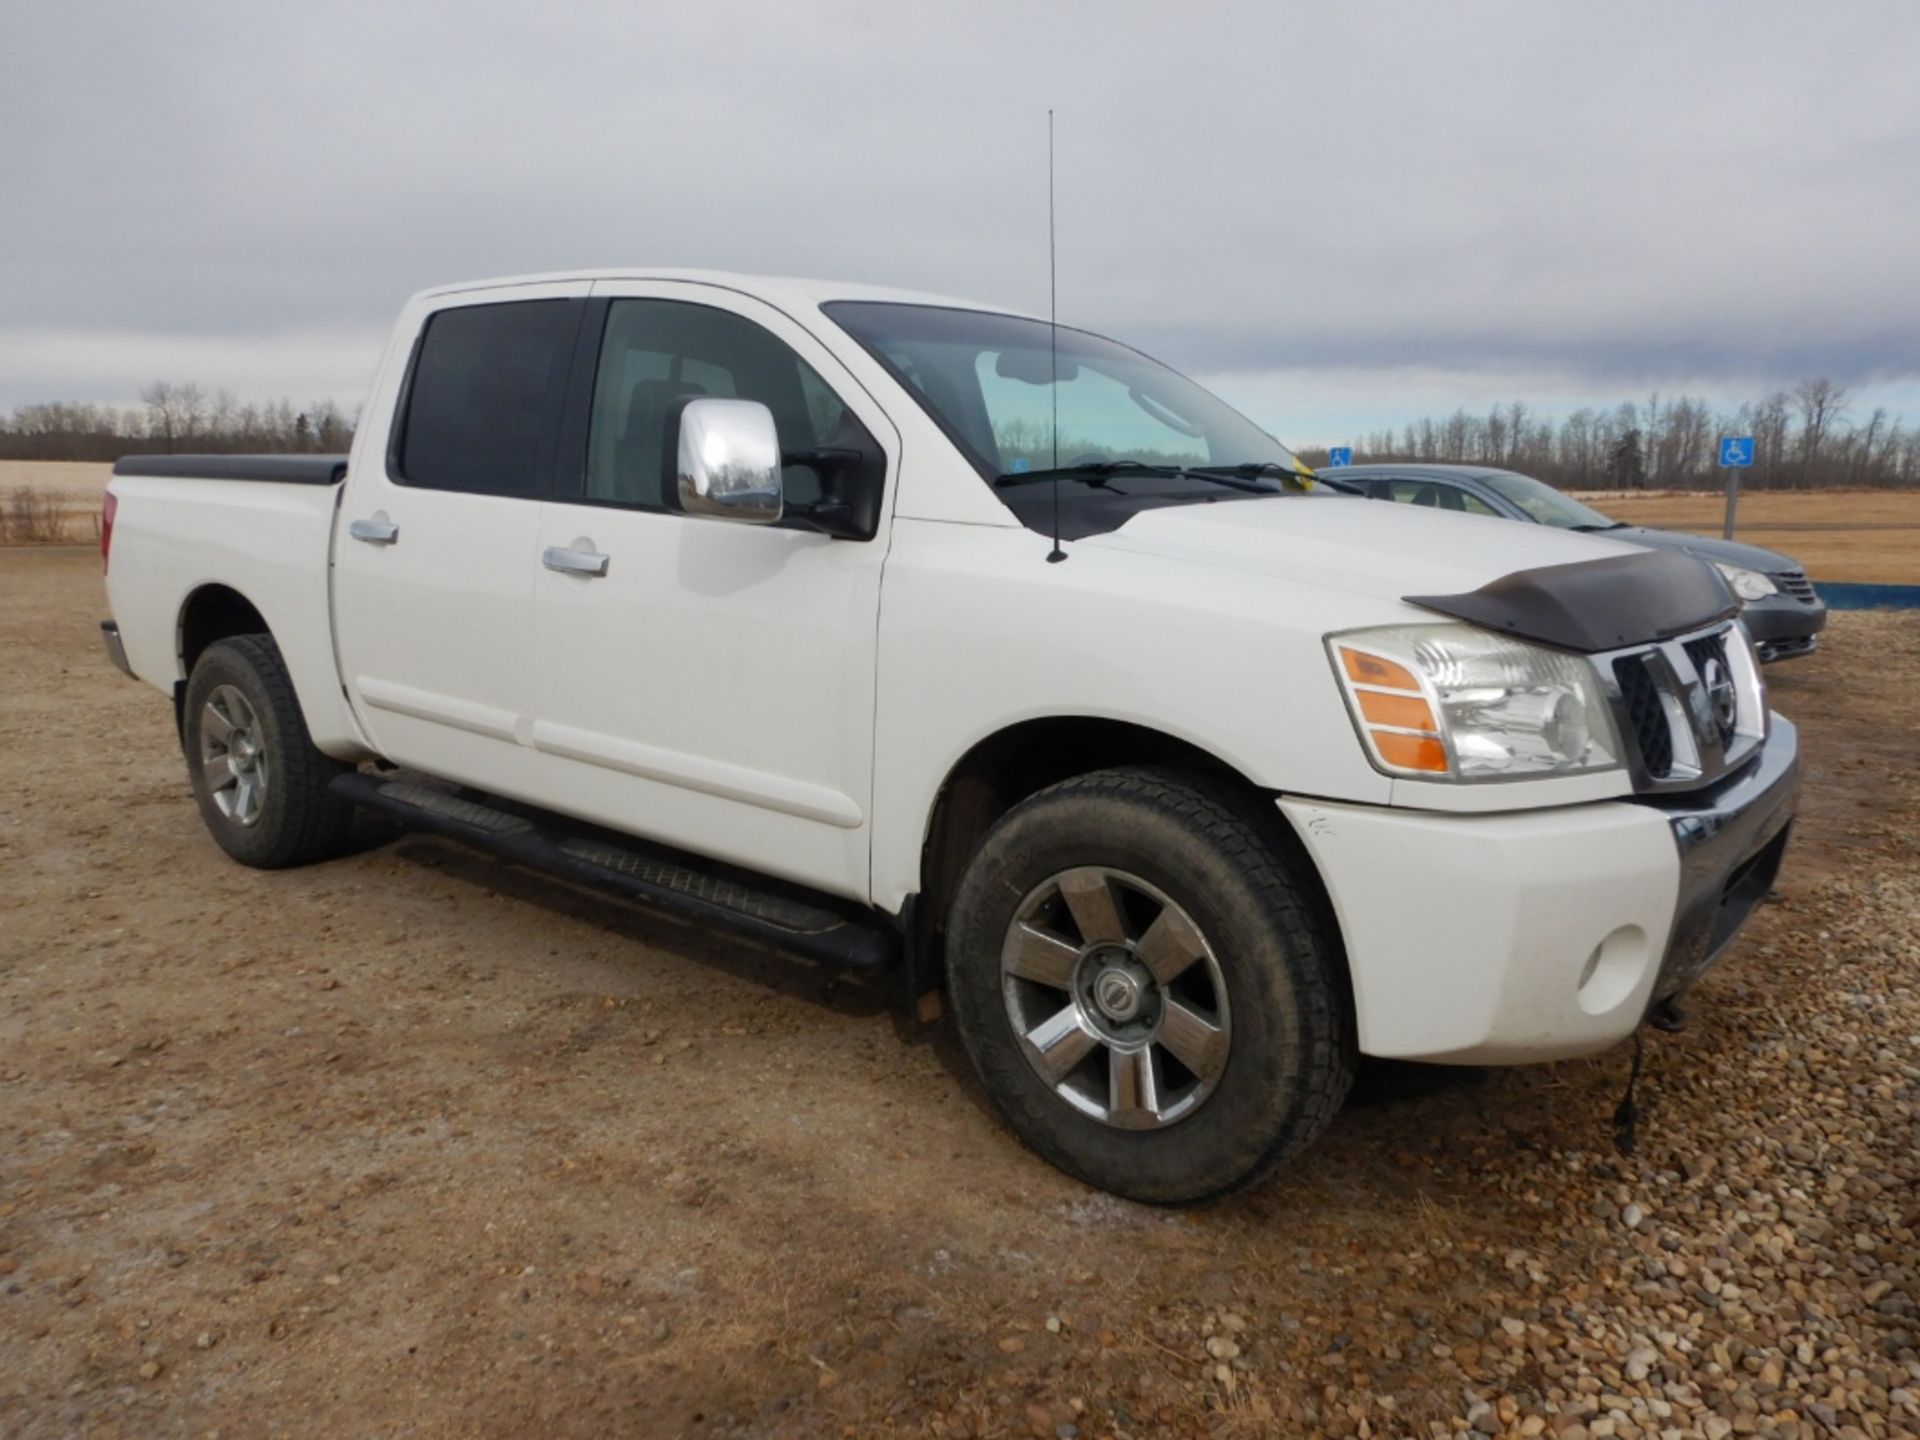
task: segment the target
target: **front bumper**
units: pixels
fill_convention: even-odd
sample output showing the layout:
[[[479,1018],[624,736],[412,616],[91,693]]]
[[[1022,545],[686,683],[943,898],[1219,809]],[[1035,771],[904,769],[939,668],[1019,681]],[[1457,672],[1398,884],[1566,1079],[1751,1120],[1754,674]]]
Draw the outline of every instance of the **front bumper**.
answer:
[[[1541,810],[1456,815],[1283,798],[1280,805],[1319,867],[1340,925],[1353,985],[1360,1049],[1366,1054],[1447,1063],[1512,1065],[1604,1051],[1634,1031],[1655,1001],[1680,994],[1718,957],[1773,882],[1799,787],[1797,734],[1778,716],[1756,760],[1707,795],[1663,796],[1664,805],[1620,800]]]
[[[1763,663],[1810,654],[1818,647],[1817,637],[1827,624],[1827,606],[1818,599],[1806,602],[1784,592],[1742,605],[1740,618],[1753,641]]]
[[[1674,924],[1655,989],[1655,1000],[1678,997],[1712,965],[1774,884],[1785,850],[1798,797],[1800,773],[1797,734],[1793,724],[1774,714],[1768,739],[1753,763],[1706,795],[1664,796],[1647,806],[1667,818],[1680,862],[1680,880]]]

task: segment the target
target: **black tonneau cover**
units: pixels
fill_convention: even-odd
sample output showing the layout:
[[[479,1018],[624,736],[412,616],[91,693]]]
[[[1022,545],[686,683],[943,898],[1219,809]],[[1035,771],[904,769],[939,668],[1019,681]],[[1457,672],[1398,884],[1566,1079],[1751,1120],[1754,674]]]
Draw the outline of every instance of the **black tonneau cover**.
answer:
[[[1445,596],[1405,596],[1407,603],[1531,640],[1579,652],[1594,653],[1671,638],[1736,615],[1740,606],[1717,572],[1700,559],[1676,550],[1644,550],[1624,555],[1513,572],[1474,591]]]
[[[271,454],[263,455],[164,454],[124,456],[115,463],[115,476],[132,476],[254,481],[332,486],[345,478],[348,457],[344,455]]]

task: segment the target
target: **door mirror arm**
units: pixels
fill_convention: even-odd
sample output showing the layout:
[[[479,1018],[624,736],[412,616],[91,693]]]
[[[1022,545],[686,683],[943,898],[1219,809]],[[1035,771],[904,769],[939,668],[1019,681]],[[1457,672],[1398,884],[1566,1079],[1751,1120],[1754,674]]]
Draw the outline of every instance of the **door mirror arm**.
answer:
[[[835,538],[866,540],[875,533],[882,466],[877,458],[853,447],[819,447],[781,452],[781,465],[811,469],[820,478],[821,498],[811,502],[787,504],[786,515],[807,528]]]
[[[854,523],[851,506],[844,500],[825,498],[819,501],[791,504],[786,507],[786,516],[804,527],[835,538],[864,538]]]
[[[861,450],[849,447],[815,447],[813,448],[781,451],[781,465],[786,466],[811,468],[825,480],[827,476],[858,466],[866,457]]]

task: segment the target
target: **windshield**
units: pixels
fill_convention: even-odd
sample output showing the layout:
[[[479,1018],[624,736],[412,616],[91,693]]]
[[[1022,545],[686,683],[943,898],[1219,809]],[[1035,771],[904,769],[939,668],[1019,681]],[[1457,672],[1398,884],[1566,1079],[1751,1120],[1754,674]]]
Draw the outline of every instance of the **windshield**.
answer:
[[[990,479],[1053,468],[1056,405],[1059,465],[1273,466],[1308,475],[1285,447],[1201,387],[1134,350],[1092,334],[1063,327],[1054,332],[1058,361],[1050,353],[1049,324],[997,313],[931,306],[870,302],[834,302],[822,308],[900,380],[983,475]]]
[[[1559,528],[1572,529],[1613,527],[1617,522],[1537,479],[1511,472],[1489,472],[1478,477],[1480,482],[1521,507],[1537,522]]]

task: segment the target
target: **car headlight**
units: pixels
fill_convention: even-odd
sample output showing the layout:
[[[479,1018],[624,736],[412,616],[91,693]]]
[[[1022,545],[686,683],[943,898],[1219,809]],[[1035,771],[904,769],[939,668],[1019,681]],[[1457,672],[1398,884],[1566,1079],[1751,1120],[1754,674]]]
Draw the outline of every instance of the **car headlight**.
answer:
[[[1618,735],[1594,670],[1585,659],[1463,624],[1420,624],[1348,632],[1327,637],[1328,648],[1358,732],[1375,766],[1388,774],[1449,781],[1476,781],[1605,770],[1621,763]]]
[[[1745,567],[1714,561],[1716,568],[1722,575],[1737,597],[1743,601],[1757,601],[1777,593],[1777,586],[1765,573]]]

